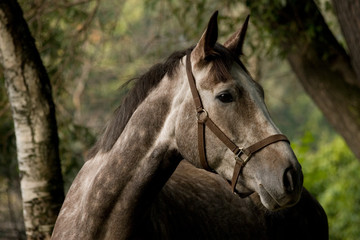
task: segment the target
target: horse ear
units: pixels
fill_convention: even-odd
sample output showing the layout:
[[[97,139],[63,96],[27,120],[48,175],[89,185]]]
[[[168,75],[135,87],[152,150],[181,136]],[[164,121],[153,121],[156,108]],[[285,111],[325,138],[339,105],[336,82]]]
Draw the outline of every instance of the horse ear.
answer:
[[[218,26],[217,21],[218,11],[215,11],[211,17],[208,24],[207,28],[199,41],[193,51],[195,54],[197,60],[199,60],[203,59],[213,53],[213,50],[217,41],[218,35]]]
[[[246,33],[250,15],[248,15],[241,29],[240,29],[231,36],[224,44],[225,47],[227,48],[237,56],[240,56],[242,53],[242,49]]]

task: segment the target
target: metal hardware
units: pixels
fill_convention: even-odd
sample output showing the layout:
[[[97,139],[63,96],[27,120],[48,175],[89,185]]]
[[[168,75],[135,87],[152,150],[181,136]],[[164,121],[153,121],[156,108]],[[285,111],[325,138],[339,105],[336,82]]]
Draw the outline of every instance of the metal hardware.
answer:
[[[208,113],[205,109],[201,109],[197,111],[197,119],[199,123],[205,123],[208,118]]]
[[[238,161],[242,162],[243,165],[245,165],[250,159],[252,155],[252,154],[247,155],[244,151],[243,148],[239,148],[239,152],[235,155],[235,160]],[[245,155],[246,156],[245,161],[242,157],[242,155]]]

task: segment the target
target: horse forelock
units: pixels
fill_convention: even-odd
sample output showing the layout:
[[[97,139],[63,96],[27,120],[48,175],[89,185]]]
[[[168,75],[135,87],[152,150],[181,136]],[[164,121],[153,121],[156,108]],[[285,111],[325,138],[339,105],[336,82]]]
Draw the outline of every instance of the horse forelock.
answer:
[[[212,52],[203,60],[199,62],[199,67],[205,66],[211,62],[212,66],[209,75],[211,75],[214,81],[214,83],[221,82],[225,82],[232,77],[230,73],[231,68],[235,62],[237,64],[248,74],[249,74],[248,70],[246,68],[239,58],[232,53],[232,52],[222,45],[217,43],[214,48]]]
[[[159,84],[166,74],[167,74],[170,80],[176,72],[177,68],[182,57],[184,57],[189,49],[182,51],[177,51],[170,55],[165,62],[156,64],[149,69],[146,73],[139,77],[130,80],[122,86],[126,87],[130,82],[135,84],[123,99],[120,106],[115,111],[111,119],[105,127],[101,136],[89,152],[87,156],[87,160],[93,158],[99,151],[106,152],[110,151],[117,140],[120,136],[133,113],[155,87]]]

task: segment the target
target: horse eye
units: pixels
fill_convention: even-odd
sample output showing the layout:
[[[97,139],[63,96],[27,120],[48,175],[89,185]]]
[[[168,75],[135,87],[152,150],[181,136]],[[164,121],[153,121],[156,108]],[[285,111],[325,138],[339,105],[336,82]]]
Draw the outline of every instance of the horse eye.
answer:
[[[228,103],[233,102],[233,98],[231,94],[228,92],[223,92],[219,94],[216,98],[220,100],[220,101],[224,103]]]

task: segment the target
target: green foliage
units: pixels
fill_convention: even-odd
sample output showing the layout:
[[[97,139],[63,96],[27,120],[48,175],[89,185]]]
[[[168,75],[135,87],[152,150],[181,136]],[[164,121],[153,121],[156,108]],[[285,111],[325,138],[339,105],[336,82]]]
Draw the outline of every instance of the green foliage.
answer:
[[[324,58],[328,58],[330,51],[328,45],[331,35],[328,29],[329,27],[340,40],[342,40],[340,28],[329,0],[306,1],[298,0],[261,0],[257,1],[245,0],[244,2],[251,12],[253,23],[259,32],[260,39],[267,39],[270,43],[266,46],[268,51],[282,57],[286,56],[294,50],[301,48],[309,44],[316,44],[316,48],[319,54]],[[324,17],[327,22],[324,22]]]
[[[337,136],[327,139],[320,139],[320,142],[315,142],[315,139],[309,131],[304,136],[300,144],[295,144],[293,147],[302,165],[305,178],[304,185],[309,191],[315,195],[324,208],[328,216],[330,231],[330,238],[335,240],[339,239],[356,240],[360,235],[360,229],[357,227],[360,226],[360,189],[359,180],[360,164],[346,145],[344,141],[341,137]],[[317,146],[317,149],[313,149],[313,145]]]
[[[83,60],[80,56],[84,54],[83,48],[81,46],[87,38],[90,24],[93,13],[97,8],[97,3],[93,0],[81,1],[78,3],[69,1],[63,2],[54,0],[40,1],[30,1],[18,0],[24,12],[24,17],[28,24],[42,58],[44,64],[50,76],[55,97],[62,92],[66,86],[72,82],[71,80],[79,74],[78,68]]]
[[[352,240],[358,239],[360,235],[360,229],[356,226],[360,226],[360,192],[359,181],[360,163],[354,156],[343,141],[328,124],[321,113],[304,92],[287,65],[274,59],[270,61],[264,58],[263,66],[263,70],[266,74],[266,80],[262,82],[265,92],[266,101],[273,119],[277,125],[291,140],[294,151],[302,165],[304,176],[304,185],[318,200],[324,208],[327,214],[329,222],[330,239],[339,240],[341,239]]]

